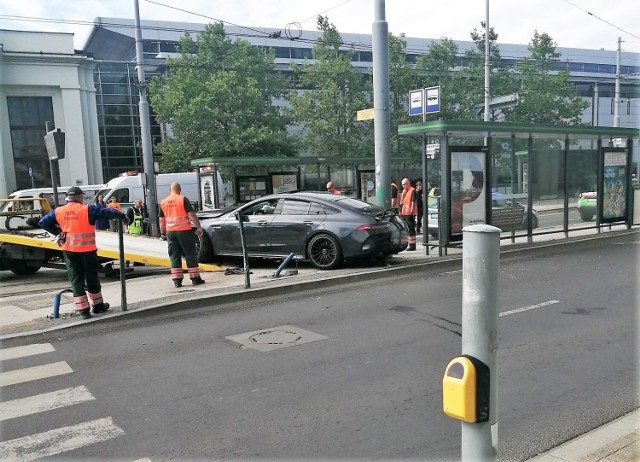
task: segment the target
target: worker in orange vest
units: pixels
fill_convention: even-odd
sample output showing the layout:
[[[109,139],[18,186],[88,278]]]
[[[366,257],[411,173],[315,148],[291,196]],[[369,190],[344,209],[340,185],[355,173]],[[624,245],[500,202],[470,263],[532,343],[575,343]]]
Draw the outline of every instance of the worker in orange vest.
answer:
[[[417,195],[408,178],[404,178],[401,183],[403,188],[400,199],[400,215],[406,223],[409,229],[407,239],[408,244],[407,251],[416,251],[416,218],[418,214]]]
[[[169,257],[171,262],[171,277],[176,288],[182,287],[183,278],[182,257],[186,260],[188,274],[191,280],[192,286],[206,283],[200,275],[194,234],[192,230],[192,222],[196,229],[195,233],[199,238],[203,233],[201,225],[189,200],[181,194],[181,185],[175,181],[171,185],[171,191],[169,196],[160,202],[160,229],[162,237],[167,240]]]
[[[332,181],[329,181],[326,186],[328,192],[335,195],[342,195],[342,191],[338,189]]]
[[[67,192],[67,204],[50,212],[39,221],[39,226],[49,232],[58,236],[57,241],[62,249],[67,271],[72,287],[75,309],[86,319],[91,318],[91,305],[94,313],[103,313],[109,309],[109,304],[104,302],[101,292],[101,286],[98,276],[99,263],[95,235],[95,226],[96,220],[103,219],[121,220],[125,225],[129,223],[126,215],[115,209],[105,207],[101,205],[83,205],[83,191],[78,187],[71,187]],[[85,293],[85,283],[87,289]]]

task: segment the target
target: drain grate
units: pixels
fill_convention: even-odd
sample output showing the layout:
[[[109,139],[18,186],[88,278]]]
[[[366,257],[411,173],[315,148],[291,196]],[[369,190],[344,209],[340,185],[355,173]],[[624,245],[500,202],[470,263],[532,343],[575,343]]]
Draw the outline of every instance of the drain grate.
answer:
[[[253,349],[258,351],[265,352],[287,347],[308,343],[320,340],[328,339],[329,337],[290,325],[286,325],[235,335],[224,337],[235,343],[239,344],[241,348],[248,349]]]

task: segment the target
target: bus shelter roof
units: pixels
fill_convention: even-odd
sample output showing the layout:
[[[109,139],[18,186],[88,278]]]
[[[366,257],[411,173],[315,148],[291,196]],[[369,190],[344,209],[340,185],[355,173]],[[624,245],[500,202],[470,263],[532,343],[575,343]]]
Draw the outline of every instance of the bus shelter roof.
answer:
[[[317,164],[332,165],[341,165],[370,164],[374,162],[374,157],[330,157],[303,156],[299,157],[210,157],[195,159],[191,161],[191,167],[203,167],[211,165],[250,166],[283,166],[288,165],[292,166]],[[407,157],[392,158],[393,163],[412,163],[411,159]]]
[[[619,138],[636,139],[640,137],[640,128],[634,128],[570,125],[563,125],[559,124],[551,125],[473,121],[445,121],[440,120],[400,125],[397,130],[399,135],[425,135],[433,137],[448,136],[489,136],[525,138],[533,137],[538,138],[578,139]]]

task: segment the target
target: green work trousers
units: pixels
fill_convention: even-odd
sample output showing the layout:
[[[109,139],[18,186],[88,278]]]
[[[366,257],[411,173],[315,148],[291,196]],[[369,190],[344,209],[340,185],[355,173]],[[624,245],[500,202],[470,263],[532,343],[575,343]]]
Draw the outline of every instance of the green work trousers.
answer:
[[[172,268],[182,268],[182,257],[184,256],[188,268],[194,268],[198,267],[198,259],[196,251],[195,235],[193,230],[186,230],[182,231],[173,231],[166,234],[168,246],[168,252]]]
[[[68,275],[72,288],[74,297],[80,296],[85,294],[85,283],[88,293],[101,293],[101,285],[98,277],[99,267],[99,261],[97,255],[97,251],[81,252],[72,252],[64,251],[63,253]]]

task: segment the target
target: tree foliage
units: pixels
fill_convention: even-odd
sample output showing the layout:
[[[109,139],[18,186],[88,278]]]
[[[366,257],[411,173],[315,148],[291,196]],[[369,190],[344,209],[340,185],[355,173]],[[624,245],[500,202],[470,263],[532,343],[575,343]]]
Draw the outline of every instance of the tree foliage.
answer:
[[[507,118],[511,122],[519,122],[549,124],[580,124],[582,112],[588,107],[588,102],[577,96],[574,87],[569,80],[569,72],[565,70],[555,73],[555,69],[561,55],[556,50],[556,44],[548,34],[535,32],[529,46],[530,58],[519,60],[516,68],[519,79],[518,91],[520,98],[518,105],[509,111]]]
[[[273,103],[285,93],[286,83],[275,68],[273,54],[252,46],[246,41],[229,39],[226,35],[222,23],[216,23],[206,27],[195,40],[188,34],[181,39],[177,47],[179,58],[168,59],[168,75],[152,80],[150,88],[150,100],[159,121],[170,123],[174,136],[160,143],[157,148],[162,155],[161,166],[162,171],[178,171],[188,169],[191,159],[203,157],[288,156],[295,154],[294,145],[286,131],[287,120]]]
[[[371,138],[371,130],[361,122],[356,122],[356,111],[370,107],[370,83],[357,68],[352,66],[353,48],[344,50],[342,38],[334,25],[330,23],[326,17],[319,16],[317,21],[318,29],[323,32],[313,49],[315,63],[306,62],[292,67],[298,82],[298,88],[291,91],[287,98],[291,106],[289,113],[293,121],[299,125],[301,130],[299,135],[303,145],[314,156],[351,157],[369,154],[367,147]]]

